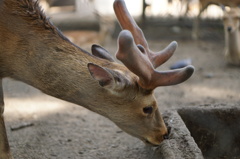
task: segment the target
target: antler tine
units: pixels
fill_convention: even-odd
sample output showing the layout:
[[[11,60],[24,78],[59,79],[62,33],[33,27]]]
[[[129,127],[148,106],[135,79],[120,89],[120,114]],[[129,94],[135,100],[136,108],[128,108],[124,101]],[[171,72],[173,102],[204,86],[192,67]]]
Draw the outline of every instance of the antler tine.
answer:
[[[152,90],[159,86],[165,86],[177,84],[182,82],[188,79],[192,74],[194,70],[194,66],[188,66],[184,68],[170,71],[160,72],[154,69],[162,64],[168,60],[173,54],[177,47],[177,43],[175,42],[170,43],[165,49],[157,53],[152,52],[149,48],[146,40],[143,33],[129,13],[126,7],[124,0],[115,0],[114,5],[114,10],[122,29],[126,29],[121,32],[118,39],[119,47],[116,55],[119,60],[122,61],[127,68],[139,77],[138,84],[143,88],[148,90]]]
[[[119,43],[119,47],[116,55],[119,60],[122,61],[127,68],[139,77],[138,84],[143,88],[148,90],[152,90],[157,87],[160,86],[165,86],[177,84],[182,82],[188,79],[192,74],[194,70],[193,66],[188,66],[182,69],[173,70],[169,71],[161,72],[155,70],[152,65],[144,49],[140,47],[140,49],[134,42],[134,40],[132,35],[129,31],[125,30],[124,30],[119,34],[118,43]]]
[[[126,29],[130,31],[132,34],[134,38],[136,44],[141,44],[144,48],[148,48],[148,44],[141,29],[138,26],[135,21],[129,13],[126,7],[124,0],[115,0],[114,5],[114,10],[118,20],[122,28],[122,29]]]
[[[177,43],[175,42],[173,42],[167,47],[163,50],[157,53],[152,52],[149,48],[148,45],[148,44],[142,31],[136,23],[135,21],[129,13],[126,7],[124,0],[115,0],[114,5],[114,7],[115,13],[120,24],[122,28],[122,29],[126,29],[130,31],[132,34],[134,38],[135,43],[138,45],[138,44],[142,45],[145,49],[149,59],[151,62],[154,68],[156,68],[165,62],[172,56],[174,52],[177,47]]]
[[[151,76],[154,70],[147,56],[144,51],[145,51],[144,48],[140,48],[140,50],[134,42],[132,34],[127,30],[124,30],[120,32],[118,39],[118,44],[119,44],[117,53],[116,54],[117,59],[118,59],[123,62],[126,67],[140,78],[139,81],[141,81],[140,84],[142,84],[142,87],[146,87],[144,86],[151,80]],[[143,51],[143,53],[140,52]]]

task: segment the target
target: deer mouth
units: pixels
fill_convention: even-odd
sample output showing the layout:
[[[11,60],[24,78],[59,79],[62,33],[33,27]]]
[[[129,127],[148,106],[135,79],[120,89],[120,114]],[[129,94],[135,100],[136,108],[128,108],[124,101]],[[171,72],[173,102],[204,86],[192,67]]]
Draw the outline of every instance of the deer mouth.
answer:
[[[160,145],[158,144],[156,144],[152,143],[146,139],[145,138],[144,143],[150,146],[156,147]]]
[[[145,138],[142,139],[143,142],[148,145],[151,146],[155,147],[161,145],[159,144],[164,140],[169,139],[169,135],[168,134],[164,135],[163,136],[163,140],[159,142],[160,141],[156,141],[160,143],[157,143],[157,144],[152,142]]]
[[[159,144],[154,143],[150,141],[146,138],[141,138],[141,139],[145,144],[149,146],[156,147],[160,145],[160,141]]]

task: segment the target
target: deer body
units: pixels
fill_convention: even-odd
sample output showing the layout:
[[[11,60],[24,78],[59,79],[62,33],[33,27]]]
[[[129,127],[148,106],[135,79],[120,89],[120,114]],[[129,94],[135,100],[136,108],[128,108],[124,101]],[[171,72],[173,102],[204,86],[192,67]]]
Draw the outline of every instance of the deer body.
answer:
[[[117,56],[125,65],[116,63],[104,48],[96,45],[92,45],[92,54],[88,53],[72,43],[66,38],[61,33],[45,16],[38,5],[34,0],[0,0],[0,86],[2,86],[2,78],[9,77],[22,81],[37,88],[45,93],[63,100],[71,102],[85,107],[110,119],[123,130],[149,144],[154,145],[159,145],[167,134],[167,130],[157,106],[153,91],[156,87],[181,83],[190,77],[193,72],[193,67],[191,66],[182,69],[171,71],[159,72],[154,69],[171,57],[177,46],[175,42],[171,43],[168,47],[156,54],[152,54],[142,33],[137,26],[133,27],[135,23],[127,11],[123,0],[116,0],[114,4],[116,13],[120,23],[125,30],[120,33],[118,41],[118,47]],[[0,158],[3,159],[11,158],[3,117],[4,104],[2,87],[0,87]]]
[[[240,20],[239,22],[240,14],[240,9],[237,7],[233,7],[235,8],[230,8],[230,10],[224,10],[223,20],[225,36],[225,56],[228,63],[235,65],[240,65],[240,30],[239,32],[240,26]]]
[[[203,10],[207,8],[210,4],[223,5],[229,6],[231,7],[238,6],[236,5],[240,4],[240,0],[233,0],[229,1],[223,0],[199,0],[200,5],[200,9]]]

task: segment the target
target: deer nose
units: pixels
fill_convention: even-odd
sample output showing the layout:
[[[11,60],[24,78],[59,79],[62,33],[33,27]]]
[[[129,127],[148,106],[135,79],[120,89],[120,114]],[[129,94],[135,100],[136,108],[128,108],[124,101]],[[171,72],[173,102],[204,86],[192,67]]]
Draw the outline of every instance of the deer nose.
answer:
[[[169,139],[169,135],[168,134],[164,134],[166,135],[163,135],[163,139]]]
[[[232,27],[228,27],[227,29],[229,33],[230,32],[232,31]]]
[[[171,132],[171,127],[167,127],[167,133],[163,135],[163,139],[169,139],[169,135]]]

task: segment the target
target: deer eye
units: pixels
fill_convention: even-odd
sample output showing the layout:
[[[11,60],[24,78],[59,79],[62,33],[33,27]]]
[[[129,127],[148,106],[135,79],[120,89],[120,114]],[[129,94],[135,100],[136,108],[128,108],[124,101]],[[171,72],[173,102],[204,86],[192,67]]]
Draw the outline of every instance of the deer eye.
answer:
[[[153,110],[153,107],[152,106],[148,106],[143,108],[143,112],[146,114],[152,114]]]

